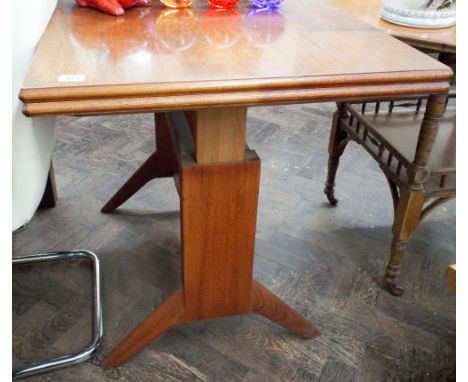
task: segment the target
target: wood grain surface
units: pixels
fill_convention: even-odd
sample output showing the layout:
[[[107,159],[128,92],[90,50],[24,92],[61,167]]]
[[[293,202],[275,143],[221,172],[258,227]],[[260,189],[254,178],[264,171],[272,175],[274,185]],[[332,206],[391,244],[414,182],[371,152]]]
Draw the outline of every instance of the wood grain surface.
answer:
[[[381,18],[380,16],[383,0],[327,0],[332,4],[337,6],[363,21],[400,39],[414,46],[445,52],[456,53],[456,26],[441,28],[415,28],[403,26],[391,23]]]
[[[197,112],[193,131],[193,135],[195,142],[195,158],[198,164],[209,163],[218,163],[240,161],[244,161],[245,151],[246,129],[246,122],[247,108],[217,108],[201,110]]]
[[[61,0],[39,45],[20,95],[26,103],[24,111],[28,115],[67,114],[93,114],[123,112],[183,110],[217,106],[238,106],[348,99],[377,95],[440,93],[445,91],[452,71],[442,64],[335,7],[320,0],[301,0],[284,2],[278,11],[254,11],[246,0],[233,10],[211,10],[205,0],[195,0],[190,10],[169,10],[154,0],[150,8],[135,8],[118,18],[77,7],[73,0]]]
[[[250,312],[252,290],[253,262],[260,177],[260,161],[254,152],[250,152],[243,163],[216,164],[201,166],[184,166],[181,170],[181,229],[184,276],[184,290],[187,317],[193,320],[240,314]]]

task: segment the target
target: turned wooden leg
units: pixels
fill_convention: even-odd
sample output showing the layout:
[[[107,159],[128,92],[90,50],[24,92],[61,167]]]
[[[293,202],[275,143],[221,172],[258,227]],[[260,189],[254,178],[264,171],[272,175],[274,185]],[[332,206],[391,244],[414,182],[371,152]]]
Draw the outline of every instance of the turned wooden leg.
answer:
[[[345,111],[343,103],[338,105],[338,110],[334,113],[328,151],[329,151],[328,168],[327,179],[325,185],[324,192],[328,200],[332,206],[336,206],[338,202],[334,194],[335,180],[336,174],[339,164],[340,158],[343,153],[348,141],[348,135],[340,128],[340,119]]]
[[[174,293],[160,306],[155,310],[142,322],[102,361],[101,366],[105,368],[109,368],[116,367],[125,362],[131,357],[140,351],[158,337],[176,325],[184,322],[184,308],[183,291],[180,289]]]
[[[407,173],[409,181],[407,185],[400,186],[400,191],[396,208],[393,229],[393,239],[390,258],[386,268],[385,279],[392,294],[399,296],[403,295],[403,290],[398,282],[399,271],[401,259],[405,252],[408,240],[412,237],[422,217],[422,213],[425,199],[424,183],[428,175],[427,165],[437,137],[440,121],[445,110],[447,95],[431,95],[428,100],[425,113],[418,137],[418,141],[413,162],[407,169]]]
[[[397,206],[393,228],[393,240],[391,245],[390,258],[387,264],[384,278],[391,293],[396,296],[401,296],[404,292],[403,288],[400,286],[398,276],[399,278],[401,260],[406,251],[408,241],[413,235],[420,221],[421,215],[423,208],[425,196],[423,191],[413,191],[403,186],[400,191],[400,195]]]
[[[173,175],[177,168],[177,162],[171,141],[165,116],[158,112],[155,116],[156,144],[156,149],[142,165],[126,182],[102,208],[101,212],[106,213],[110,213],[124,203],[147,183],[151,180],[157,178],[169,177]]]
[[[319,330],[302,316],[267,289],[257,281],[254,280],[252,298],[252,312],[261,315],[282,326],[292,333],[304,338],[311,339],[320,335]]]
[[[51,162],[49,171],[43,196],[38,207],[43,208],[52,208],[56,206],[57,195],[54,171],[52,160]]]
[[[400,296],[404,293],[404,289],[400,286],[399,281],[400,268],[401,260],[406,250],[408,240],[398,240],[394,238],[392,241],[391,247],[390,258],[386,266],[385,273],[385,280],[389,289],[390,293],[396,296]]]

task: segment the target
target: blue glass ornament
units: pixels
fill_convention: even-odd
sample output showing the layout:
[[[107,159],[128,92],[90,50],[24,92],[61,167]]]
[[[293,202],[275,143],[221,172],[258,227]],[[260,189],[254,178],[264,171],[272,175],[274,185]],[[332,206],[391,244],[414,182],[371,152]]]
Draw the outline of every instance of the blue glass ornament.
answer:
[[[279,9],[272,9],[264,8],[262,9],[251,9],[247,15],[245,15],[244,22],[245,30],[247,33],[247,37],[254,46],[261,47],[268,45],[274,42],[284,33],[285,27],[285,18]]]
[[[284,0],[250,0],[250,3],[254,6],[258,8],[267,9],[273,9],[278,7],[278,5]]]

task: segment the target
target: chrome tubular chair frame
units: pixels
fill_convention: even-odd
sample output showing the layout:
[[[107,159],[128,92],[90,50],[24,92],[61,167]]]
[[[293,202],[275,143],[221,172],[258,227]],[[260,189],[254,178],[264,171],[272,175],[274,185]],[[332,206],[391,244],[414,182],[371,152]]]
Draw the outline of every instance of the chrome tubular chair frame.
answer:
[[[93,268],[93,282],[94,306],[93,329],[94,336],[92,341],[84,350],[69,355],[58,357],[54,359],[41,361],[28,364],[13,370],[12,375],[14,380],[49,371],[78,364],[90,359],[96,351],[100,343],[103,333],[102,307],[101,296],[101,276],[100,263],[98,257],[92,252],[85,250],[78,250],[67,252],[60,252],[37,254],[21,257],[17,257],[12,260],[13,265],[22,265],[34,263],[82,258],[86,258],[91,261]]]

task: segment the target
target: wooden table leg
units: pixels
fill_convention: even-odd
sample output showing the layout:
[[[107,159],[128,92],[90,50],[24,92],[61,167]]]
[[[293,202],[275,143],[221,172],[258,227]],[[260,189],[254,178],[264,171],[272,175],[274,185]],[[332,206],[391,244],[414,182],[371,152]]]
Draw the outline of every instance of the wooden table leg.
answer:
[[[52,161],[51,161],[45,189],[41,200],[39,206],[41,208],[52,208],[56,206],[57,196],[56,186],[55,179],[54,170]]]
[[[254,279],[252,299],[252,312],[261,315],[282,326],[292,333],[305,338],[311,339],[320,335],[318,329],[293,309],[276,296],[256,280]]]
[[[109,213],[113,211],[126,201],[151,180],[157,178],[169,177],[173,176],[177,168],[177,161],[173,152],[171,140],[168,134],[167,122],[163,113],[157,113],[155,118],[156,150],[126,182],[102,208],[100,212]]]
[[[180,289],[171,295],[168,299],[149,315],[103,360],[101,366],[105,368],[115,367],[127,361],[132,356],[140,351],[158,337],[176,325],[184,322],[184,308],[183,291]]]
[[[320,332],[302,316],[253,279],[253,265],[258,197],[260,180],[260,160],[254,151],[245,149],[246,108],[231,108],[196,112],[193,132],[195,143],[194,158],[182,157],[179,170],[180,182],[183,284],[182,289],[176,292],[149,316],[103,360],[102,367],[114,367],[123,363],[172,326],[180,323],[213,318],[252,313],[260,314],[302,337],[315,338]]]

